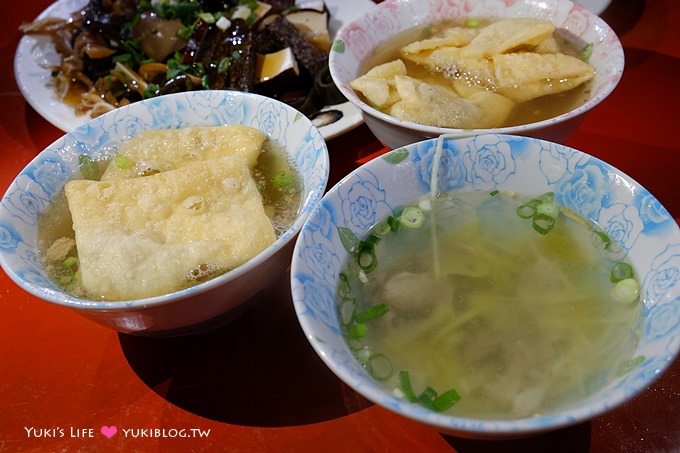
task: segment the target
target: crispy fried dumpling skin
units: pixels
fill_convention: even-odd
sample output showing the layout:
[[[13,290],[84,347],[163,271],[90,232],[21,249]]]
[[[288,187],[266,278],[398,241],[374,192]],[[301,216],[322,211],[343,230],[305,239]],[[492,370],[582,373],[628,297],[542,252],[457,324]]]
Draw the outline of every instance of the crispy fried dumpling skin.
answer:
[[[77,244],[83,288],[94,297],[106,300],[125,300],[162,295],[237,267],[270,245],[276,238],[271,222],[265,213],[260,194],[251,175],[247,159],[239,155],[190,163],[179,168],[144,177],[115,179],[107,181],[73,180],[66,184],[65,189]]]

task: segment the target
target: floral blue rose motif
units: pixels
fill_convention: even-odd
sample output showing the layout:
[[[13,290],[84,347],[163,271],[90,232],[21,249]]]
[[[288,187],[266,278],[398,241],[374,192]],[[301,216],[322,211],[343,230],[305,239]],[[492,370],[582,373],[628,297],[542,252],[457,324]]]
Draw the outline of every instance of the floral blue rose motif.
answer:
[[[331,212],[332,207],[330,206],[328,201],[322,199],[317,209],[315,210],[313,215],[309,217],[305,225],[305,229],[321,235],[321,236],[330,240],[333,232],[334,232],[333,219]]]
[[[558,187],[555,194],[555,198],[558,203],[578,213],[587,218],[594,219],[598,219],[600,210],[605,200],[609,194],[608,179],[608,173],[601,164],[588,162],[590,163],[576,168],[573,174],[565,177]]]
[[[288,145],[286,139],[285,131],[287,130],[290,123],[287,110],[283,104],[276,102],[263,102],[259,106],[255,116],[255,126],[268,136],[276,138],[279,143],[284,147]]]
[[[649,307],[661,302],[663,299],[668,297],[668,293],[672,288],[680,283],[680,244],[672,244],[653,259],[650,270],[645,277],[642,287],[646,289],[644,296],[644,300],[645,306]]]
[[[185,126],[183,119],[185,116],[184,112],[189,109],[183,101],[178,99],[174,104],[167,102],[160,102],[163,100],[159,98],[154,98],[146,104],[147,107],[152,119],[153,127],[160,129],[183,127]]]
[[[42,188],[48,196],[52,196],[63,187],[64,182],[68,177],[69,173],[62,161],[54,159],[46,159],[40,163],[33,169],[29,170],[29,173],[33,178]]]
[[[110,127],[111,131],[111,135],[119,138],[122,140],[133,137],[145,130],[149,128],[145,121],[140,116],[134,115],[115,115],[114,120]]]
[[[316,150],[323,149],[323,138],[317,133],[315,133],[310,129],[298,144],[297,148],[295,151],[293,159],[295,167],[303,174],[305,174],[316,166],[319,154]]]
[[[344,223],[349,226],[353,226],[352,230],[356,233],[360,234],[368,229],[393,210],[386,202],[386,192],[380,185],[377,178],[369,171],[364,171],[357,174],[353,179],[342,185],[338,192],[339,197],[341,201],[341,211],[344,218]]]
[[[668,222],[672,222],[673,219],[668,212],[654,196],[646,190],[642,190],[635,195],[634,203],[640,212],[640,216],[643,222],[645,230],[653,230],[662,225]]]
[[[6,203],[10,214],[28,225],[35,225],[41,211],[49,203],[49,195],[43,191],[37,189],[38,184],[31,178],[22,173],[17,179],[17,183],[14,190],[5,194],[4,203]],[[18,187],[29,187],[27,191]]]
[[[637,209],[633,206],[619,203],[601,209],[598,224],[606,231],[610,238],[614,240],[618,243],[626,250],[630,250],[634,245],[644,226]]]
[[[339,332],[335,307],[335,296],[330,292],[331,286],[316,284],[313,280],[308,277],[297,275],[302,294],[299,300],[304,304],[306,310],[300,315],[311,317],[322,323],[338,336]]]
[[[452,140],[444,140],[437,175],[437,186],[436,190],[439,192],[449,192],[464,186],[466,178],[466,170],[458,148]],[[424,141],[420,146],[413,147],[413,162],[416,166],[417,176],[420,182],[421,186],[425,188],[427,192],[431,192],[431,185],[433,165],[436,153],[436,140]]]
[[[492,188],[506,181],[516,170],[516,163],[512,153],[511,145],[506,141],[501,141],[497,135],[482,135],[474,138],[472,142],[468,144],[464,156],[464,160],[467,171],[467,178],[476,189],[485,189]]]
[[[680,335],[680,296],[669,302],[657,306],[651,311],[650,320],[646,323],[645,332],[645,342],[653,342],[661,339],[668,338],[673,336]]]
[[[561,179],[566,175],[574,173],[575,169],[583,160],[587,160],[589,157],[573,149],[568,147],[553,143],[540,141],[536,143],[540,147],[539,152],[539,168],[549,184],[553,184]]]
[[[334,250],[330,240],[319,231],[305,235],[299,253],[309,268],[310,273],[321,281],[329,283],[331,285],[335,285],[341,264],[340,258]]]
[[[0,250],[7,252],[11,252],[15,251],[17,247],[22,241],[20,234],[14,229],[12,225],[4,222],[0,223]]]

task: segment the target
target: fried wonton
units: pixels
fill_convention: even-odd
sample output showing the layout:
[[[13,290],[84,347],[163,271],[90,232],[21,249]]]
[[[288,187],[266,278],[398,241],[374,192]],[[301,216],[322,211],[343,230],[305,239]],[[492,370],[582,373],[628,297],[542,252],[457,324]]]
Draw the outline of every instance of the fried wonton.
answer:
[[[190,163],[179,168],[144,177],[115,179],[107,181],[73,180],[66,183],[65,190],[76,239],[83,288],[92,295],[107,300],[126,300],[161,295],[235,268],[269,246],[276,238],[273,227],[263,208],[261,196],[251,175],[248,160],[240,155]]]
[[[235,155],[245,157],[250,168],[254,168],[262,151],[266,137],[260,130],[244,125],[233,124],[229,125],[196,127],[162,130],[146,130],[132,139],[121,144],[116,157],[107,167],[100,180],[104,180],[142,176],[178,168],[197,161]]]
[[[402,60],[397,59],[393,61],[379,65],[371,69],[364,75],[351,82],[350,86],[362,94],[370,104],[378,108],[384,108],[388,107],[398,100],[394,85],[394,77],[397,75],[404,75],[408,72]]]
[[[594,71],[590,65],[575,57],[562,54],[539,54],[531,52],[520,52],[522,53],[499,54],[493,56],[493,63],[495,74],[497,92],[505,95],[516,101],[521,102],[545,95],[566,91],[573,88],[590,79],[594,76]]]
[[[484,90],[480,90],[468,98],[463,98],[457,95],[454,90],[441,86],[423,82],[408,76],[396,76],[395,84],[401,99],[391,107],[389,113],[399,119],[440,127],[461,128],[481,128],[496,127],[504,121],[514,105],[512,101],[500,95]]]

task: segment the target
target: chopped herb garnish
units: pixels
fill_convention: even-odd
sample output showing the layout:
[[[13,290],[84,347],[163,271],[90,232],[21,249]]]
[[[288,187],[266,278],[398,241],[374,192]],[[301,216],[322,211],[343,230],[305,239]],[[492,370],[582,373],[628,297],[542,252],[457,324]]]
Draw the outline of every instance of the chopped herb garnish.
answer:
[[[372,306],[355,315],[355,320],[359,323],[365,323],[377,319],[389,311],[389,308],[387,304],[382,303],[377,305]]]
[[[491,197],[496,196],[499,194],[499,190],[494,190],[489,193],[489,194]]]
[[[95,180],[99,179],[100,175],[99,166],[97,162],[87,155],[79,155],[79,169],[81,174],[84,179]]]
[[[617,262],[612,268],[610,275],[610,281],[613,283],[617,283],[622,280],[634,277],[633,269],[631,265],[625,262]]]
[[[228,57],[223,57],[219,62],[217,66],[217,70],[219,74],[224,74],[228,71],[230,66],[231,66],[231,59]]]
[[[114,158],[114,163],[117,168],[121,170],[124,170],[129,169],[132,167],[133,163],[129,158],[125,156],[120,154],[116,154]]]
[[[416,396],[412,386],[409,373],[402,370],[399,374],[399,382],[400,388],[406,399],[410,402],[419,404],[435,412],[442,412],[447,410],[460,400],[460,395],[454,389],[450,389],[438,396],[436,390],[428,386],[423,392]]]

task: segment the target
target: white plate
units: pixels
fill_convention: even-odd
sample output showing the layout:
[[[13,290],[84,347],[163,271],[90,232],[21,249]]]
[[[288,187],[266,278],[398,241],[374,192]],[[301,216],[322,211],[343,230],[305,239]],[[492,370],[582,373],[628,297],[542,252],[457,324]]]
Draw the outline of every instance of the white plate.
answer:
[[[595,14],[599,15],[608,7],[612,0],[572,0],[580,4]]]
[[[43,36],[31,36],[25,35],[21,39],[17,48],[14,61],[15,78],[22,94],[30,105],[44,118],[56,127],[66,132],[70,131],[90,120],[89,114],[79,116],[75,115],[73,108],[58,99],[53,88],[50,71],[44,68],[46,64],[58,64],[60,59],[49,39]],[[330,31],[332,37],[342,24],[352,19],[374,5],[371,0],[324,0],[331,15]],[[336,122],[319,128],[324,139],[328,140],[359,126],[363,121],[360,111],[348,102],[325,108],[343,111],[343,117]],[[54,17],[67,18],[74,12],[80,10],[87,4],[89,0],[57,0],[40,14],[37,18]]]

